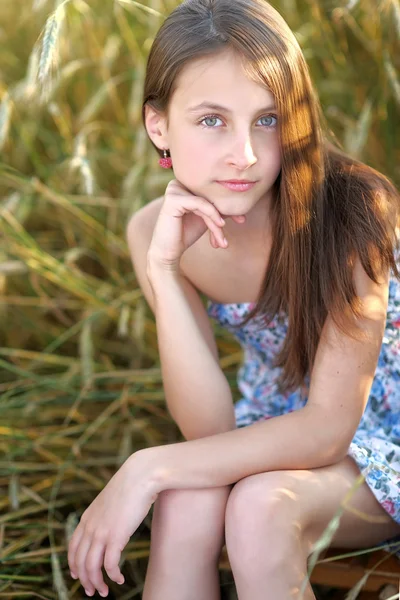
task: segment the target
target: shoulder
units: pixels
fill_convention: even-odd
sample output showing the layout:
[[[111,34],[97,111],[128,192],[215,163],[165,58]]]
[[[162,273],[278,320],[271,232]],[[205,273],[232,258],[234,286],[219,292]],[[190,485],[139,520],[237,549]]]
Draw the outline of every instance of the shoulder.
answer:
[[[366,318],[385,321],[387,313],[389,286],[390,273],[389,269],[382,270],[378,273],[375,281],[368,275],[358,255],[354,263],[353,274],[353,282],[356,294],[361,302],[361,316]]]
[[[155,307],[152,287],[148,278],[147,271],[147,254],[151,241],[154,229],[164,199],[164,195],[150,202],[132,215],[128,222],[126,230],[126,235],[132,262],[139,285],[147,301],[154,313]],[[193,281],[193,277],[188,277],[186,272],[181,269],[182,278],[181,283],[187,299],[198,326],[206,341],[215,359],[218,360],[218,352],[213,332],[206,309],[203,305],[199,292],[200,291]]]
[[[155,226],[161,210],[162,205],[164,201],[164,196],[161,196],[149,202],[132,214],[128,221],[126,228],[126,238],[133,265],[137,273],[145,273],[146,269],[147,254],[150,246]],[[182,255],[180,263],[180,273],[201,293],[201,277],[199,286],[198,275],[202,262],[208,263],[208,261],[203,261],[204,257],[201,248],[202,244],[200,239]]]
[[[126,237],[131,254],[132,255],[137,252],[142,256],[146,254],[150,245],[155,226],[164,200],[164,196],[160,196],[146,204],[137,211],[131,215],[128,221],[126,229]],[[188,277],[191,269],[196,267],[196,263],[188,258],[197,257],[196,249],[199,245],[199,241],[186,251],[182,257],[180,268],[182,274]]]
[[[164,196],[161,196],[149,202],[131,215],[128,221],[126,229],[126,236],[129,243],[132,236],[137,229],[136,227],[145,228],[145,231],[153,230],[164,200]]]
[[[129,218],[126,229],[126,238],[132,259],[144,260],[151,242],[152,237],[157,220],[164,200],[164,196],[160,196],[144,205]],[[186,250],[181,259],[180,264],[180,271],[200,292],[204,283],[207,290],[208,275],[205,281],[201,274],[207,264],[209,264],[209,251],[205,242],[205,236],[202,236],[199,240]],[[215,266],[215,258],[213,263]]]

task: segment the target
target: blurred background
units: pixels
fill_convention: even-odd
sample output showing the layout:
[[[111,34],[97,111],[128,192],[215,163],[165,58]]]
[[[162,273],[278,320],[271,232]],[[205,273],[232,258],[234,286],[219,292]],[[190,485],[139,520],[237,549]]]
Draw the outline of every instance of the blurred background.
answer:
[[[162,194],[173,172],[163,170],[141,124],[141,99],[146,60],[154,35],[167,14],[179,3],[174,0],[12,0],[0,0],[0,533],[0,598],[84,598],[84,589],[69,577],[66,548],[79,517],[125,459],[138,448],[182,440],[165,407],[153,316],[139,290],[130,261],[124,231],[130,215],[147,202]],[[400,186],[400,0],[276,0],[271,3],[283,14],[302,46],[330,128],[346,151],[383,172]],[[125,586],[110,585],[110,598],[140,598],[149,551],[150,513],[123,552]],[[238,399],[235,376],[243,354],[234,339],[215,326],[222,366]],[[225,590],[231,587],[232,575],[221,574],[221,584]]]

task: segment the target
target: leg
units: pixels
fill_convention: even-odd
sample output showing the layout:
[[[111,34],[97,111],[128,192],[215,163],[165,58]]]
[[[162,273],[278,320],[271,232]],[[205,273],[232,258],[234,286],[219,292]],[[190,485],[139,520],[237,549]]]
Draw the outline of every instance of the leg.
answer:
[[[300,596],[301,585],[307,574],[307,559],[315,542],[319,539],[334,514],[360,474],[359,470],[353,459],[348,456],[338,463],[318,469],[268,472],[250,476],[237,483],[230,494],[226,509],[226,540],[227,550],[240,600],[283,600],[294,599],[315,600],[310,584],[304,594]],[[400,533],[400,528],[382,508],[364,482],[354,494],[348,504],[352,508],[369,516],[368,521],[348,509],[343,513],[338,529],[332,540],[331,546],[359,548],[371,546]]]
[[[150,555],[142,600],[219,600],[220,596],[218,562],[224,542],[224,520],[226,504],[231,488],[227,487],[202,489],[167,490],[161,493],[155,503],[152,522]]]

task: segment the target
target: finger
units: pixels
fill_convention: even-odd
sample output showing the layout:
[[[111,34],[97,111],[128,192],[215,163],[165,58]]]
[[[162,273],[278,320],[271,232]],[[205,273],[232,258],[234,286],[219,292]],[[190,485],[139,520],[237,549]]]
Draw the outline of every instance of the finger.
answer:
[[[226,247],[225,240],[224,232],[222,228],[218,226],[216,226],[212,220],[207,217],[203,217],[205,218],[203,219],[211,232],[213,237],[213,241],[215,245],[215,248]]]
[[[85,589],[86,594],[90,596],[94,594],[94,587],[91,583],[85,566],[87,553],[88,553],[91,543],[91,539],[86,530],[84,535],[83,535],[77,550],[75,562],[79,579],[82,585]]]
[[[218,245],[216,241],[213,233],[211,232],[213,231],[208,230],[209,234],[210,243],[211,245],[214,249],[218,249],[219,246]]]
[[[244,215],[229,215],[221,214],[221,215],[224,219],[231,218],[234,222],[239,223],[244,223],[246,219],[246,216]]]
[[[68,564],[71,572],[71,576],[75,579],[79,576],[77,575],[76,556],[76,552],[83,534],[84,532],[84,527],[79,523],[77,527],[74,531],[69,543],[68,550]]]
[[[198,211],[194,211],[197,215],[202,217],[207,226],[214,235],[217,245],[225,248],[227,245],[224,240],[225,240],[224,234],[220,226],[216,225],[214,221],[206,215]]]
[[[104,567],[110,579],[120,584],[124,583],[125,579],[120,570],[119,566],[119,562],[121,554],[121,550],[118,544],[110,542],[106,548],[104,560]]]
[[[215,249],[219,249],[220,247],[217,240],[216,241],[215,235],[211,232],[210,232],[212,239],[213,246]]]
[[[245,222],[246,220],[246,216],[244,215],[236,215],[231,217],[235,222],[241,224]]]
[[[179,198],[179,202],[176,202],[176,197],[169,197],[169,201],[166,205],[164,209],[167,213],[172,213],[172,216],[183,216],[183,213],[192,212],[201,216],[206,215],[211,219],[219,226],[226,225],[220,213],[212,203],[200,197],[194,196],[184,196]]]
[[[104,598],[108,593],[108,588],[104,581],[101,568],[105,551],[105,543],[99,540],[94,537],[86,558],[86,569],[91,583]]]
[[[219,212],[214,205],[207,201],[201,198],[201,205],[200,212],[204,212],[208,217],[214,221],[217,227],[222,227],[226,224],[223,216]]]

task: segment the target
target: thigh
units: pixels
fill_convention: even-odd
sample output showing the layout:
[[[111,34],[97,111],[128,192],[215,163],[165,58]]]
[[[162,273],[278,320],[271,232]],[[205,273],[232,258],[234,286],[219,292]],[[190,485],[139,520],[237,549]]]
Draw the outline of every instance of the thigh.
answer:
[[[252,475],[240,481],[233,489],[228,504],[234,514],[241,513],[244,520],[248,517],[243,512],[249,511],[255,520],[266,519],[266,527],[285,527],[290,531],[301,531],[306,550],[312,552],[312,546],[321,536],[341,505],[345,507],[337,529],[332,539],[331,546],[360,548],[374,545],[400,533],[400,526],[388,514],[379,503],[366,483],[362,483],[356,490],[352,490],[361,474],[357,464],[349,455],[334,465],[309,470],[298,470],[276,471]]]
[[[309,471],[291,472],[289,476],[294,478],[300,501],[299,509],[304,531],[307,533],[307,539],[311,545],[317,541],[339,508],[344,507],[340,520],[338,528],[332,538],[331,546],[336,547],[360,548],[374,545],[400,533],[400,525],[393,520],[380,504],[367,484],[363,482],[357,486],[361,473],[356,463],[350,456],[346,456],[343,460],[335,464]]]
[[[347,456],[337,464],[312,471],[310,482],[314,495],[311,501],[310,508],[315,510],[309,517],[309,528],[310,540],[313,544],[323,532],[329,521],[340,506],[345,507],[340,519],[338,528],[332,539],[331,546],[336,547],[365,547],[372,546],[392,537],[400,534],[400,524],[395,522],[378,501],[368,485],[363,481],[357,488],[356,486],[361,474],[356,462],[349,456]]]

